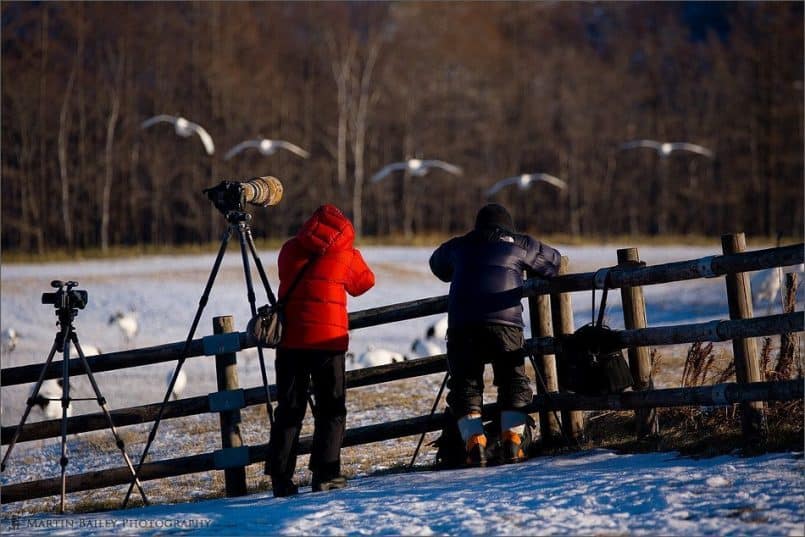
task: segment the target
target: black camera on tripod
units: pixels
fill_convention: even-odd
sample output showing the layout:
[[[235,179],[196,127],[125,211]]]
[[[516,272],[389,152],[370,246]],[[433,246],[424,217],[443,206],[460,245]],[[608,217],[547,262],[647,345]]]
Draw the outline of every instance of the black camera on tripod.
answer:
[[[262,207],[278,204],[283,194],[283,186],[279,180],[270,176],[258,177],[243,182],[222,180],[218,185],[203,190],[207,197],[220,212],[227,216],[230,212],[244,212],[245,202]]]
[[[85,290],[72,289],[78,285],[78,282],[74,281],[63,282],[59,280],[55,280],[51,282],[51,286],[59,290],[51,293],[42,293],[42,304],[51,304],[57,309],[84,309],[88,301],[88,292]]]

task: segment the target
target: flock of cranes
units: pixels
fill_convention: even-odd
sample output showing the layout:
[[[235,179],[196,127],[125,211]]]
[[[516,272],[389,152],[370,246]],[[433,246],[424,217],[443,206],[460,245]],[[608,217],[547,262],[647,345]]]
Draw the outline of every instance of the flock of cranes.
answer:
[[[457,176],[463,175],[462,169],[456,165],[440,160],[425,160],[418,158],[412,158],[404,161],[391,163],[378,170],[369,180],[376,184],[395,172],[403,171],[413,177],[422,177],[435,168]],[[160,123],[171,123],[177,135],[185,138],[197,135],[202,143],[207,154],[212,156],[216,150],[212,137],[202,126],[183,117],[161,114],[149,118],[140,125],[143,130]],[[255,149],[265,156],[273,155],[280,149],[290,152],[301,158],[309,158],[310,152],[288,141],[261,137],[242,141],[231,148],[224,156],[224,160],[228,160],[245,151]],[[655,150],[660,157],[665,158],[677,151],[685,151],[713,159],[714,152],[703,146],[687,142],[664,142],[648,139],[639,139],[623,143],[617,148],[621,150],[647,148]],[[568,186],[565,181],[547,173],[529,173],[516,176],[508,177],[495,183],[485,191],[487,197],[493,196],[508,186],[517,185],[522,191],[536,183],[542,182],[555,188],[559,191],[565,191]]]

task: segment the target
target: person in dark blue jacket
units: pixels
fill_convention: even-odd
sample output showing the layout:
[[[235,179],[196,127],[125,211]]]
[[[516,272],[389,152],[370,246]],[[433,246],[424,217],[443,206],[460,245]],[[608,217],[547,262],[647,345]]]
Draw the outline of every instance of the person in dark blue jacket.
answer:
[[[527,235],[515,233],[513,218],[503,206],[489,203],[478,211],[474,229],[465,235],[451,239],[437,248],[430,258],[431,271],[441,280],[450,283],[448,314],[447,353],[450,377],[447,401],[452,415],[458,420],[458,427],[467,451],[467,464],[471,466],[486,466],[486,442],[481,415],[483,400],[485,359],[491,359],[501,413],[502,462],[518,462],[526,458],[523,437],[527,416],[521,409],[530,403],[533,395],[525,369],[523,348],[522,289],[525,272],[547,278],[553,277],[558,273],[561,257],[557,250]]]

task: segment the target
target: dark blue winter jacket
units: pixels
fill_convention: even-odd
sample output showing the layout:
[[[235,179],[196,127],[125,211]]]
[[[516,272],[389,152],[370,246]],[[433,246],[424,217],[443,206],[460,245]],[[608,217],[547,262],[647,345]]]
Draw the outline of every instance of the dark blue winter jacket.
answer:
[[[523,326],[521,298],[525,270],[532,271],[537,275],[548,278],[555,276],[558,272],[561,257],[558,251],[527,235],[513,233],[497,227],[476,229],[462,236],[454,238],[439,246],[430,259],[431,270],[441,281],[450,282],[448,321],[449,328],[457,328],[470,325],[493,324]]]

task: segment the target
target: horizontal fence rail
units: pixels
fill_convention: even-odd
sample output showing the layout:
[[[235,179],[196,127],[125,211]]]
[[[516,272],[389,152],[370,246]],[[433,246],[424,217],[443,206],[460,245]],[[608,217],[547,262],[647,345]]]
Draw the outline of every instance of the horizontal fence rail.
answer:
[[[666,389],[636,392],[625,392],[617,395],[587,396],[560,393],[537,395],[525,409],[529,413],[544,410],[619,410],[643,408],[699,405],[708,406],[723,406],[741,402],[762,400],[767,401],[801,399],[803,395],[803,383],[799,380],[741,384],[731,383],[699,387]],[[444,415],[439,413],[432,416],[428,415],[350,429],[345,434],[344,447],[393,439],[441,429]],[[186,474],[217,470],[212,452],[143,464],[139,477],[144,481]],[[132,475],[126,466],[68,476],[67,492],[76,492],[118,485],[129,484]],[[2,488],[4,504],[54,495],[60,492],[61,481],[58,477],[7,485]],[[268,444],[248,447],[248,464],[262,463],[268,454]],[[307,436],[299,440],[299,454],[309,454],[312,444],[312,436]],[[493,415],[497,409],[497,404],[484,405],[484,414]]]
[[[797,265],[805,262],[805,244],[801,243],[796,245],[752,251],[736,254],[711,256],[692,260],[641,267],[614,267],[609,270],[607,285],[610,289],[667,283],[692,279],[722,276],[730,272],[762,270],[779,266]],[[447,312],[447,296],[421,299],[349,313],[349,329],[363,328]],[[90,368],[94,373],[174,361],[181,358],[184,341],[146,348],[105,354],[87,358]],[[523,297],[552,293],[586,291],[595,288],[595,272],[555,277],[552,281],[533,278],[527,280],[523,288]],[[2,385],[7,386],[36,382],[43,366],[35,364],[2,369]],[[205,355],[202,337],[192,341],[187,358]],[[46,372],[45,379],[60,378],[62,361],[53,361]],[[81,375],[84,371],[79,358],[70,359],[70,375]],[[240,349],[246,349],[256,346],[244,333],[240,333]]]
[[[748,319],[715,321],[703,323],[618,331],[618,337],[623,347],[724,341],[737,337],[758,337],[805,330],[805,314],[800,312]],[[353,388],[437,373],[446,371],[446,355],[437,355],[430,357],[374,367],[348,371],[346,377],[346,388]],[[158,403],[110,411],[114,422],[118,427],[149,422],[155,419],[160,407]],[[167,402],[163,416],[165,419],[183,417],[210,412],[207,395]],[[54,419],[40,422],[26,423],[20,433],[19,442],[59,436],[61,419]],[[67,431],[72,434],[107,428],[108,424],[102,412],[68,418]],[[527,339],[524,347],[530,354],[553,354],[557,352],[557,342],[560,338],[545,337]],[[243,390],[247,406],[266,404],[264,388],[261,386]],[[2,427],[2,445],[8,444],[17,426]],[[272,400],[276,400],[276,385],[269,387]]]

